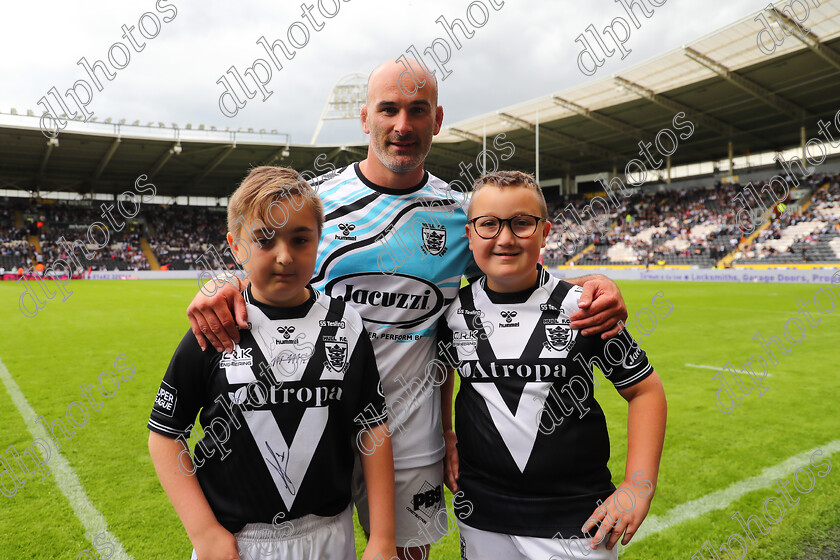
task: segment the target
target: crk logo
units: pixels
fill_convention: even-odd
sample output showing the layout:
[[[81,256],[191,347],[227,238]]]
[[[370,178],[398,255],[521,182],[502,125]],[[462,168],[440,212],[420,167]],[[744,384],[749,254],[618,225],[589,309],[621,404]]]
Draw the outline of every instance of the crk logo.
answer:
[[[424,253],[432,255],[441,256],[446,253],[446,230],[445,226],[435,226],[431,224],[423,223],[421,232],[422,234],[422,243],[421,247]]]
[[[442,499],[442,489],[440,485],[433,487],[428,481],[424,481],[421,491],[413,496],[412,501],[413,510],[417,512],[418,510],[429,519],[435,514]]]
[[[288,339],[291,338],[291,333],[295,332],[295,327],[293,326],[279,326],[281,327],[277,327],[277,331],[281,334],[282,334],[284,339]]]
[[[502,317],[505,318],[506,323],[511,323],[513,318],[517,316],[517,312],[515,311],[502,311],[501,314]]]
[[[253,358],[251,354],[252,348],[247,348],[235,347],[232,353],[223,352],[220,361],[220,367],[225,368],[243,366],[253,366]]]
[[[349,223],[351,224],[345,224],[341,223],[343,224],[338,224],[339,229],[341,230],[344,236],[349,236],[350,232],[352,232],[356,228],[355,224]]]
[[[334,372],[339,373],[343,372],[347,366],[347,341],[334,341],[325,345],[327,353],[327,358],[326,365],[328,369]]]

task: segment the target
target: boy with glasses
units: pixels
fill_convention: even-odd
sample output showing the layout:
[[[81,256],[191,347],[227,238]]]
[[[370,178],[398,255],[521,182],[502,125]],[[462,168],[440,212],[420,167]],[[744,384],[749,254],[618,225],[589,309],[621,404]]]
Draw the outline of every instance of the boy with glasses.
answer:
[[[455,510],[469,510],[460,520],[462,558],[488,560],[563,559],[607,560],[617,558],[616,541],[629,542],[648,512],[656,483],[665,429],[666,405],[661,382],[636,342],[626,333],[606,341],[571,328],[569,317],[577,311],[582,289],[551,275],[536,263],[550,228],[543,194],[532,176],[516,171],[491,173],[477,180],[470,204],[466,231],[475,260],[485,275],[461,290],[441,321],[439,349],[446,366],[457,368],[461,383],[455,406],[456,431],[444,414],[444,429],[447,446],[446,481],[455,495]],[[604,414],[594,398],[593,364],[599,368],[628,402],[628,453],[624,480],[616,490],[607,467],[610,449]],[[454,380],[448,379],[442,390],[444,402],[451,401]],[[598,526],[587,550],[583,541]]]

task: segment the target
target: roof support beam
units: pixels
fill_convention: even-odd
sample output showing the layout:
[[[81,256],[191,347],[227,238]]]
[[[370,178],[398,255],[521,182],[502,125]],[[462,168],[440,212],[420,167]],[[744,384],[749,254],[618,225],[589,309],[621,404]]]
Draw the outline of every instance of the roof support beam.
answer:
[[[616,84],[634,93],[640,97],[650,101],[673,112],[683,112],[694,122],[716,132],[728,141],[737,135],[745,136],[758,145],[766,144],[766,140],[762,141],[750,134],[745,133],[703,112],[670,99],[649,89],[615,75],[613,79]]]
[[[119,136],[114,138],[111,144],[107,149],[90,180],[94,184],[101,176],[120,144],[121,140]]]
[[[516,157],[526,161],[528,165],[534,165],[536,160],[535,161],[536,152],[520,147],[515,147],[515,151],[512,157]],[[568,161],[559,159],[544,152],[540,153],[540,159],[541,163],[547,163],[560,168],[570,165]],[[541,130],[541,134],[545,133]]]
[[[689,47],[684,47],[685,55],[704,66],[728,82],[743,90],[757,99],[773,107],[782,113],[799,120],[805,120],[810,116],[807,111],[758,84],[732,71],[727,67]]]
[[[822,58],[836,69],[840,70],[840,55],[825,45],[809,30],[804,29],[800,24],[785,13],[781,13],[775,9],[770,11],[770,15],[779,25],[786,34],[793,35],[803,43],[813,52]]]
[[[566,135],[562,133],[551,130],[543,126],[541,129],[540,134],[555,141],[573,146],[578,148],[584,153],[601,157],[610,160],[614,160],[617,154],[598,145]],[[536,132],[536,126],[528,121],[508,114],[503,112],[498,112],[499,117],[514,126],[526,129],[532,132]]]
[[[180,154],[182,149],[178,141],[161,155],[149,171],[149,179],[154,178],[155,176],[173,155]]]
[[[436,154],[443,155],[457,161],[472,161],[472,158],[466,155],[440,147],[440,144],[432,144]],[[514,146],[514,154],[510,157],[516,157],[528,162],[531,165],[534,161],[535,152],[531,151],[519,146]],[[449,128],[450,131],[467,139],[483,145],[483,139],[480,137],[471,133]],[[543,161],[559,166],[568,165],[568,162],[546,154],[542,152],[541,157]],[[545,128],[543,128],[540,134],[546,134]],[[521,122],[528,124],[525,120]],[[519,126],[517,123],[513,126]]]
[[[446,148],[440,147],[440,144],[432,144],[432,151],[434,151],[435,155],[441,155],[457,161],[461,161],[468,160],[469,157],[456,151],[450,150]]]
[[[333,163],[337,160],[344,150],[343,147],[337,147],[327,152],[323,152],[317,155],[313,160],[314,163],[319,157],[324,156],[323,160],[329,163]]]
[[[343,146],[342,151],[349,153],[356,157],[364,159],[368,156],[367,152],[363,150],[356,147],[348,146]]]
[[[269,166],[273,165],[278,159],[287,157],[290,155],[288,147],[284,147],[277,150],[270,155],[265,161],[264,165]]]
[[[51,153],[54,148],[59,146],[59,142],[57,138],[49,138],[46,143],[46,148],[40,165],[35,178],[35,186],[40,190],[40,184],[43,179],[46,166],[50,157]]]
[[[447,130],[452,133],[465,139],[476,142],[482,145],[484,141],[482,137],[472,133],[455,128],[449,127]]]
[[[192,185],[196,186],[220,164],[225,159],[230,155],[235,148],[233,144],[224,147],[220,153],[215,156],[195,178]]]
[[[581,106],[557,96],[553,96],[552,99],[554,103],[581,116],[583,116],[595,122],[623,133],[629,137],[638,140],[643,140],[647,135],[645,131],[627,124],[617,119],[604,115]]]

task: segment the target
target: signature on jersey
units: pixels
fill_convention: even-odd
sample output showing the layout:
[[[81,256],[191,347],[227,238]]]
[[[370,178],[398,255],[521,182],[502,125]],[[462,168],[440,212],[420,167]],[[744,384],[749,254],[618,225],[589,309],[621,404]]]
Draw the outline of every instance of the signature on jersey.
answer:
[[[289,459],[289,454],[288,450],[284,453],[278,453],[273,450],[267,441],[264,442],[269,455],[265,458],[268,464],[278,472],[286,488],[291,495],[295,495],[296,491],[295,487],[288,475],[286,471]]]

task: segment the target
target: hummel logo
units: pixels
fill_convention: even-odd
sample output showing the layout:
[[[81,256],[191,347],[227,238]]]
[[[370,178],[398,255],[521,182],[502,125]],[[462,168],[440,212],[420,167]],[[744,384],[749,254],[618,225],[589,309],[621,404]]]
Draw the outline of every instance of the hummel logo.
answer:
[[[515,311],[501,311],[501,316],[505,318],[506,323],[511,323],[513,318],[517,316],[517,312]]]
[[[346,236],[350,234],[351,231],[355,230],[356,227],[355,224],[350,223],[352,224],[338,224],[339,229],[341,229],[342,233]]]
[[[291,333],[295,332],[295,327],[293,326],[279,326],[281,327],[277,327],[277,331],[281,334],[282,334],[284,339],[288,339],[291,337]]]

